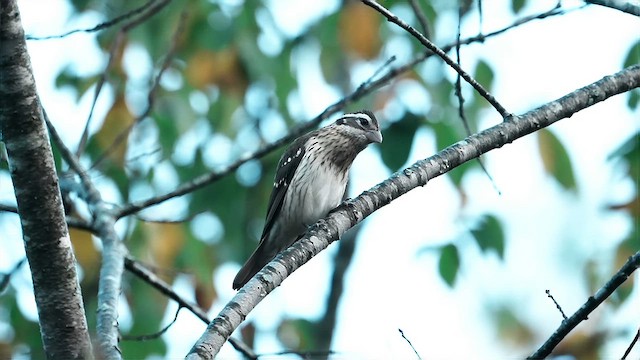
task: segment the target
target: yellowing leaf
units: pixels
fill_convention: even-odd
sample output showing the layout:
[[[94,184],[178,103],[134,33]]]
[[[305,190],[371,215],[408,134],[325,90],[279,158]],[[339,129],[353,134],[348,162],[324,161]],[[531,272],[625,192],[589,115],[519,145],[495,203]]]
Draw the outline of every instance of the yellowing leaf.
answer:
[[[94,278],[98,274],[100,267],[100,261],[101,257],[93,242],[91,233],[74,228],[69,228],[69,233],[76,259],[82,268],[84,273],[85,278]]]
[[[556,136],[546,129],[542,129],[538,134],[540,155],[545,169],[551,175],[567,190],[573,190],[576,188],[576,184],[571,162],[568,153],[562,144]]]
[[[145,230],[149,254],[158,267],[168,269],[173,268],[175,259],[178,254],[183,247],[185,242],[185,236],[184,229],[182,224],[154,223],[146,223]]]
[[[107,114],[100,130],[96,133],[95,138],[100,147],[103,151],[109,149],[109,158],[117,164],[123,166],[127,145],[127,139],[126,135],[117,145],[115,142],[123,131],[124,131],[134,122],[134,117],[131,113],[122,94],[116,100]],[[115,149],[111,150],[112,146]]]
[[[340,14],[339,23],[339,34],[340,44],[344,51],[351,53],[363,59],[372,59],[379,53],[381,46],[381,42],[379,34],[379,30],[380,16],[374,11],[358,2],[349,2],[343,9]]]
[[[200,281],[196,281],[196,284],[194,289],[196,302],[202,309],[208,310],[212,306],[213,302],[217,297],[217,293],[211,283],[204,283]]]
[[[196,53],[189,61],[186,70],[186,75],[190,84],[195,87],[201,89],[207,85],[214,84],[218,86],[224,91],[230,91],[242,95],[248,86],[248,82],[245,70],[237,51],[234,49],[225,49],[217,52],[207,50],[203,50]]]

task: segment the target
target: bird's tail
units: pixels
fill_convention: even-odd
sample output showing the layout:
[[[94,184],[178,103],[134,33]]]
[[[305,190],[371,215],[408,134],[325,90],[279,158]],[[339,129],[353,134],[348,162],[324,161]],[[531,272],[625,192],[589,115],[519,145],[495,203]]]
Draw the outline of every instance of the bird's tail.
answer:
[[[245,263],[239,271],[233,281],[233,289],[236,290],[240,289],[243,286],[258,272],[271,260],[274,256],[269,257],[264,253],[262,243],[253,253]]]

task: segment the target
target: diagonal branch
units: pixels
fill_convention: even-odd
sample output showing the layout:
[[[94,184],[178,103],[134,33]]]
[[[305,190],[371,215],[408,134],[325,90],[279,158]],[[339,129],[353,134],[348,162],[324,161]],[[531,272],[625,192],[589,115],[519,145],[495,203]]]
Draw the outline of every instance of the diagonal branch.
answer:
[[[565,319],[558,328],[538,350],[527,359],[542,359],[547,357],[559,343],[563,339],[581,322],[587,319],[589,314],[593,311],[617,289],[620,285],[624,283],[633,272],[640,267],[640,250],[628,259],[628,260],[612,278],[592,296],[571,316]]]
[[[443,174],[460,165],[489,151],[503,146],[618,94],[640,87],[640,65],[635,65],[616,73],[520,116],[514,117],[452,145],[433,156],[417,162],[402,171],[397,172],[388,179],[355,198],[344,203],[310,228],[299,241],[281,253],[246,284],[223,309],[210,324],[205,332],[195,344],[186,359],[212,359],[231,334],[262,299],[282,283],[284,279],[331,243],[339,238],[349,229],[380,208],[417,187],[426,185],[427,181]]]

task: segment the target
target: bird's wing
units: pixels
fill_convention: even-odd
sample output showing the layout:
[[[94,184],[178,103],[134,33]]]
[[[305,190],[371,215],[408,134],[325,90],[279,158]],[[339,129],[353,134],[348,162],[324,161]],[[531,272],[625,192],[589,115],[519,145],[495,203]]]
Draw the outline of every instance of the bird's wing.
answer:
[[[305,145],[311,134],[307,134],[307,136],[303,136],[297,139],[285,152],[280,159],[276,173],[273,189],[269,201],[266,219],[261,239],[261,243],[269,233],[277,218],[283,204],[285,196],[297,169],[305,153]]]

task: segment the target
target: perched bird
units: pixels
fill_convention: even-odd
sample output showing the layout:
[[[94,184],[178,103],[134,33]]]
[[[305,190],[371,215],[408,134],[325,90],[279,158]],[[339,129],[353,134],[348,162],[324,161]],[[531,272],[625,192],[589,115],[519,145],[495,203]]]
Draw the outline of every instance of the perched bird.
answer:
[[[330,125],[308,133],[295,140],[284,153],[279,162],[272,191],[269,202],[265,224],[259,245],[240,270],[233,281],[233,289],[239,289],[280,252],[291,245],[306,231],[307,227],[318,221],[341,203],[346,189],[349,168],[357,155],[371,143],[382,143],[382,137],[377,120],[372,112],[364,110],[354,113],[346,114]]]

